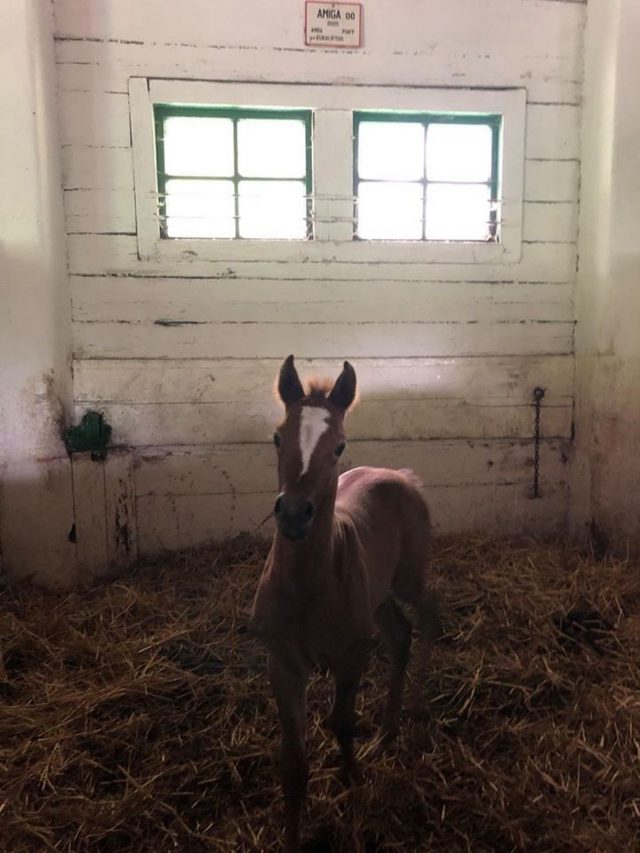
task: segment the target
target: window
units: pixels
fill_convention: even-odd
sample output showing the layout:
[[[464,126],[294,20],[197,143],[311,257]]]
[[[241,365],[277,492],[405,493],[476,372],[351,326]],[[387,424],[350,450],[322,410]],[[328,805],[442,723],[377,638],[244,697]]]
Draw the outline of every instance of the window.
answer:
[[[157,272],[200,263],[200,270],[210,273],[209,262],[218,262],[220,275],[260,264],[296,263],[311,274],[319,273],[324,264],[336,264],[335,273],[349,277],[366,264],[505,264],[519,261],[522,244],[526,98],[525,89],[471,89],[228,82],[130,78],[129,85],[136,212],[138,258]]]
[[[356,200],[356,236],[361,239],[488,241],[498,239],[498,182],[501,115],[355,113],[354,118],[354,192]]]
[[[288,111],[169,106],[155,105],[156,153],[161,234],[168,238],[258,238],[305,239],[310,233],[311,159],[311,113],[307,111]]]

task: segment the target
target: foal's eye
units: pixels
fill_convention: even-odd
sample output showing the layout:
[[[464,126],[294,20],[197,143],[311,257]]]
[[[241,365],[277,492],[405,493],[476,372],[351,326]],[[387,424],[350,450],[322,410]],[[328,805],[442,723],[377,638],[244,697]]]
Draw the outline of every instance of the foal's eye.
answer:
[[[273,436],[273,442],[276,448],[280,448],[281,441],[279,433],[275,432]]]
[[[346,446],[346,442],[340,442],[335,449],[335,453],[336,457],[340,457],[344,451]]]

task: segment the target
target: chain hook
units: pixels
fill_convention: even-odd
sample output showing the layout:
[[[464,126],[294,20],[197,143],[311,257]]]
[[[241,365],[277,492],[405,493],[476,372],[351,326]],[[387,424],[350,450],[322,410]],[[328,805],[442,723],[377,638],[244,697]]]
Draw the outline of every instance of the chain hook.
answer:
[[[532,498],[540,498],[539,483],[540,442],[541,439],[540,422],[541,407],[542,401],[545,395],[545,389],[537,385],[533,390],[533,395],[535,410],[534,447],[534,480]]]

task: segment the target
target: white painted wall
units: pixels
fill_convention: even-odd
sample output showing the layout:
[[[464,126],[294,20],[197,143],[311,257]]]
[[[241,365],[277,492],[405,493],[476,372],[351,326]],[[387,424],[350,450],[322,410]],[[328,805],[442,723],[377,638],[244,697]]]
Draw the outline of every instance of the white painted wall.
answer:
[[[594,521],[596,538],[607,540],[618,551],[640,551],[640,337],[638,330],[640,310],[640,108],[637,95],[640,70],[637,47],[640,42],[640,3],[636,0],[589,0],[585,50],[586,59],[582,167],[582,206],[580,220],[580,261],[577,302],[576,377],[576,466],[574,487],[575,523],[579,531]]]
[[[279,413],[270,389],[281,358],[295,351],[302,370],[336,373],[343,357],[352,357],[361,380],[362,404],[352,417],[347,463],[413,465],[424,479],[438,529],[554,532],[566,527],[568,508],[567,444],[572,432],[574,307],[584,4],[557,0],[370,0],[364,3],[364,47],[346,52],[304,48],[302,0],[284,0],[277,4],[231,0],[144,0],[54,0],[64,191],[72,299],[76,410],[99,406],[114,425],[116,440],[136,448],[135,490],[140,549],[144,552],[185,545],[257,525],[269,511],[277,482],[270,436]],[[159,266],[138,259],[127,83],[132,76],[203,80],[410,86],[525,87],[527,91],[524,238],[520,262],[508,264],[404,264],[383,253],[369,264],[331,261],[330,253],[313,263],[235,253],[225,260]],[[548,388],[543,415],[542,499],[530,501],[533,415],[530,395],[535,384]],[[155,321],[197,319],[198,325],[170,327]]]
[[[60,152],[57,127],[51,5],[43,0],[3,0],[0,31],[0,185],[3,189],[0,216],[0,544],[3,571],[15,578],[30,577],[54,585],[76,580],[75,549],[68,536],[74,520],[70,463],[61,440],[64,411],[72,411],[70,303],[65,258],[65,235],[60,172]]]

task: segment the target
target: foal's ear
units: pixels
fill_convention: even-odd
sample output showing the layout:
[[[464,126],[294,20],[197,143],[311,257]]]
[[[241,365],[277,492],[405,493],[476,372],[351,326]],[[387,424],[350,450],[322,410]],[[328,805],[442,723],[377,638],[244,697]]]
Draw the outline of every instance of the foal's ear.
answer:
[[[288,406],[296,402],[304,396],[304,390],[299,378],[297,371],[294,365],[294,356],[291,355],[286,358],[281,367],[278,380],[278,392],[283,403]]]
[[[342,371],[328,397],[329,400],[340,408],[345,411],[349,408],[355,399],[356,391],[356,374],[354,369],[350,363],[345,361]]]

